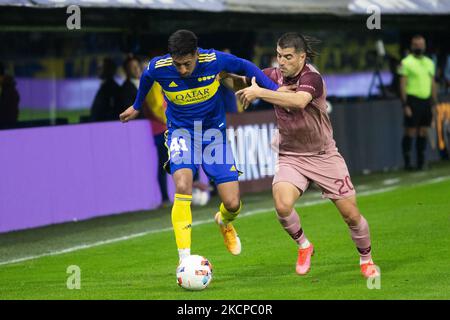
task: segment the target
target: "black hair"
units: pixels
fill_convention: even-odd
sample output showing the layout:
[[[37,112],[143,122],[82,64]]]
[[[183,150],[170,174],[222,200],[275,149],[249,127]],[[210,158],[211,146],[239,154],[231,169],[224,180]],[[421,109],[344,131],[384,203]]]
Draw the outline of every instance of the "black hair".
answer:
[[[282,48],[294,48],[296,52],[305,52],[307,57],[308,58],[312,58],[317,57],[319,53],[312,47],[317,44],[321,41],[312,37],[302,35],[298,33],[294,32],[289,32],[282,35],[277,41],[277,45]]]
[[[115,74],[117,69],[117,65],[115,64],[114,60],[108,57],[107,57],[103,59],[102,70],[100,78],[103,79],[109,79],[113,78]]]
[[[197,51],[198,43],[198,39],[196,35],[192,31],[186,30],[178,30],[169,37],[168,42],[168,51],[171,56],[180,57],[195,53]]]

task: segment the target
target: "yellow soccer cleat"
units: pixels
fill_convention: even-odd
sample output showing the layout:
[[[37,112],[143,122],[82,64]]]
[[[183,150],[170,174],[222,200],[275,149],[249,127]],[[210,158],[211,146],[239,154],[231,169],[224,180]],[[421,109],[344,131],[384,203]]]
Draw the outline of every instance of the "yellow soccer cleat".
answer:
[[[215,221],[219,226],[224,239],[224,242],[229,252],[234,255],[239,255],[241,252],[241,244],[240,239],[235,229],[231,223],[229,223],[226,225],[222,222],[221,213],[217,212],[215,216]]]

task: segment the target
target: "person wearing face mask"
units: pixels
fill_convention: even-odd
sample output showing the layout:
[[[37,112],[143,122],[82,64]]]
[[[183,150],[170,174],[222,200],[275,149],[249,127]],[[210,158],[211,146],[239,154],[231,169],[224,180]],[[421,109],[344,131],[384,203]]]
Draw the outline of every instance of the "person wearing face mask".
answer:
[[[432,60],[425,56],[426,43],[424,37],[420,35],[415,35],[411,41],[411,52],[402,60],[399,72],[400,76],[400,91],[402,104],[404,115],[404,124],[405,130],[402,142],[402,150],[404,161],[405,169],[410,170],[413,168],[411,164],[411,151],[413,140],[416,137],[417,166],[418,171],[424,169],[425,163],[426,137],[433,118],[433,109],[437,104],[437,86],[434,78],[435,74],[435,66]]]

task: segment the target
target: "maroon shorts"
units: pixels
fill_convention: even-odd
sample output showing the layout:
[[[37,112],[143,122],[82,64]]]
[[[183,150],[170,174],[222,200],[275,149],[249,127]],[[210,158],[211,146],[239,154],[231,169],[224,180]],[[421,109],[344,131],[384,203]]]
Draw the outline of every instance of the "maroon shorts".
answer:
[[[332,199],[342,199],[352,196],[356,194],[354,187],[351,181],[347,166],[343,158],[338,151],[332,151],[322,154],[306,156],[290,155],[280,154],[277,163],[275,170],[275,175],[273,181],[273,185],[279,182],[288,182],[296,186],[302,193],[306,191],[311,181],[315,183],[322,189],[322,197]]]

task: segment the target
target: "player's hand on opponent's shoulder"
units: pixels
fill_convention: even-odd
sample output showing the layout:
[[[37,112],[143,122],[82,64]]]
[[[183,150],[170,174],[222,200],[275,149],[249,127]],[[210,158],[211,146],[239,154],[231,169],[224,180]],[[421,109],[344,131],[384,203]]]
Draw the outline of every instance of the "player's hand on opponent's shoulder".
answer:
[[[125,123],[136,118],[139,114],[139,111],[133,108],[135,107],[131,106],[124,111],[124,112],[119,115],[120,121],[123,123]]]

